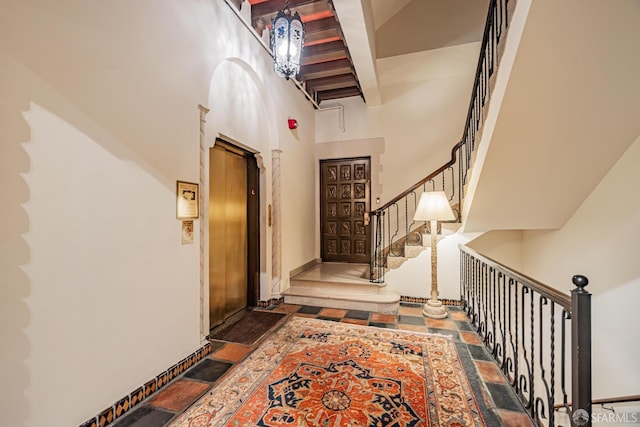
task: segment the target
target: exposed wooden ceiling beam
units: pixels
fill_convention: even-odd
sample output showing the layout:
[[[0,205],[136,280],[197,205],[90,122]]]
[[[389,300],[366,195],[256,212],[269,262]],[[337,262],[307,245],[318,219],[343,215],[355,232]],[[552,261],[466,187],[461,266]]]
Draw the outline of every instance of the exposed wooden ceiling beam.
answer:
[[[323,53],[337,51],[341,51],[345,52],[345,45],[342,40],[338,40],[330,42],[306,47],[305,48],[302,54],[312,56]]]
[[[348,57],[346,48],[341,40],[314,45],[306,47],[303,52],[303,56],[301,59],[301,65],[306,65],[335,60],[347,58]]]
[[[305,24],[314,20],[333,16],[333,12],[329,7],[327,1],[317,1],[312,3],[307,2],[298,6],[293,6],[290,1],[289,7],[292,13],[298,12],[302,20]],[[269,1],[267,2],[258,4],[252,8],[252,16],[261,16],[269,25],[273,20],[278,12],[282,9],[282,3]],[[270,7],[261,8],[262,5],[266,5]],[[277,7],[273,7],[274,3],[279,4]]]
[[[344,88],[353,86],[357,86],[357,80],[353,74],[349,73],[338,76],[334,76],[317,79],[309,80],[306,81],[306,87],[314,91],[321,91]]]
[[[313,32],[315,33],[305,33],[305,38],[304,43],[305,47],[310,46],[317,44],[340,40],[341,40],[340,32],[336,29],[326,29],[328,30]]]
[[[333,17],[324,18],[312,21],[304,24],[305,33],[312,33],[325,30],[332,29],[338,29],[339,31],[339,26],[337,20]]]
[[[306,65],[315,64],[323,62],[333,61],[341,59],[347,59],[346,53],[343,49],[343,51],[334,51],[310,56],[306,56],[302,59],[301,64],[302,66]]]
[[[325,91],[320,91],[316,93],[316,101],[319,103],[326,100],[336,99],[355,96],[363,96],[359,88],[354,86],[354,87],[345,88]]]
[[[262,0],[264,1],[249,0],[251,4],[252,15],[263,15],[274,14],[283,9],[286,3],[286,0]],[[328,9],[327,0],[320,1],[316,0],[289,0],[289,7],[292,11],[297,10],[301,7],[316,3],[320,6],[320,3],[324,3]]]
[[[324,62],[302,66],[300,74],[304,76],[307,80],[346,74],[353,71],[352,65],[348,59],[340,59],[335,61]]]
[[[288,5],[292,12],[298,12],[303,20],[305,29],[305,45],[301,60],[301,70],[298,78],[304,83],[305,90],[315,99],[319,102],[324,99],[333,99],[347,96],[362,95],[352,62],[344,39],[344,35],[336,18],[331,0],[289,0]],[[252,12],[252,18],[260,16],[269,26],[274,17],[286,5],[286,0],[249,0]]]

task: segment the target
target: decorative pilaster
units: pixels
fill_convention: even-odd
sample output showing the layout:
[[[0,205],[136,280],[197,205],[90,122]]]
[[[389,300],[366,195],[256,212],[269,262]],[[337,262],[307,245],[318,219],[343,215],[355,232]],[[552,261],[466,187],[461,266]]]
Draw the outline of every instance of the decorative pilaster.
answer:
[[[281,177],[281,170],[280,157],[283,150],[275,149],[272,152],[272,207],[271,211],[272,225],[272,284],[271,286],[272,298],[276,293],[279,297],[281,290],[281,212],[281,185],[280,181]]]
[[[197,105],[200,113],[199,150],[199,210],[198,214],[200,219],[199,224],[200,260],[200,328],[202,337],[207,336],[207,326],[205,323],[205,285],[206,281],[205,272],[205,235],[204,212],[205,169],[206,149],[205,132],[206,114],[211,110],[201,105]]]

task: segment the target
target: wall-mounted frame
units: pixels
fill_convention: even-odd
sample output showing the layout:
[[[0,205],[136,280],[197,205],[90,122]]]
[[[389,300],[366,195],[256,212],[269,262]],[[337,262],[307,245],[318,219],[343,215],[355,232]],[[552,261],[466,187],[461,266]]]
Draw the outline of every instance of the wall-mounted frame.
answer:
[[[181,181],[177,181],[176,190],[176,215],[177,219],[195,219],[199,217],[199,185],[196,183]]]
[[[192,220],[186,220],[182,221],[182,233],[181,242],[183,245],[188,244],[192,244],[194,240],[194,221]]]

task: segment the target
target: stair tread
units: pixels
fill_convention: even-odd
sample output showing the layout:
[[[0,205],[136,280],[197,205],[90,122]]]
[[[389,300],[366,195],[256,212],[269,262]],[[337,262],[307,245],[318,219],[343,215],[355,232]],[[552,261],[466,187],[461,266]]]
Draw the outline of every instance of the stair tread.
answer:
[[[374,302],[382,302],[391,303],[398,302],[400,298],[399,295],[385,290],[381,292],[378,288],[375,292],[368,293],[345,290],[328,289],[320,287],[299,287],[292,284],[290,288],[284,291],[284,295],[293,296],[293,295],[317,298],[348,300]]]
[[[396,312],[399,306],[400,296],[388,290],[385,283],[371,283],[367,277],[370,272],[370,264],[324,263],[320,263],[290,278],[290,288],[285,290],[282,294],[286,303],[352,310],[360,310],[376,312]]]
[[[375,283],[368,280],[370,279],[362,279],[358,281],[344,281],[341,279],[328,280],[328,279],[298,278],[291,278],[291,286],[295,284],[299,286],[308,287],[319,286],[338,287],[342,288],[347,287],[352,287],[357,289],[368,288],[380,288],[387,285],[384,283]]]

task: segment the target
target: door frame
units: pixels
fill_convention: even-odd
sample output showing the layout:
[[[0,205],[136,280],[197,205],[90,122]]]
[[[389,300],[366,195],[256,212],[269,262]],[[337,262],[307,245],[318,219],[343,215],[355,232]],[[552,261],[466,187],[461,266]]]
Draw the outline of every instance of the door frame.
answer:
[[[247,262],[247,307],[257,307],[260,295],[260,172],[255,153],[217,136],[213,145],[208,147],[207,156],[210,150],[217,146],[221,146],[228,150],[245,158],[247,162]],[[206,245],[208,249],[210,244],[209,215],[206,215],[207,239]],[[206,181],[208,187],[211,177],[210,163],[209,166]],[[206,276],[206,288],[210,289],[210,282],[207,269]],[[209,316],[210,307],[207,302],[205,317]],[[207,211],[211,202],[207,198]],[[211,330],[212,324],[206,329]]]
[[[320,260],[325,261],[324,221],[324,205],[325,197],[323,185],[323,163],[360,160],[366,160],[368,175],[366,178],[365,197],[367,207],[365,211],[365,216],[371,208],[372,167],[372,157],[369,155],[353,156],[341,158],[323,158],[318,160],[318,184],[320,192],[319,197],[319,226],[320,234],[319,238],[320,250]],[[370,263],[371,259],[371,237],[370,226],[363,217],[366,237],[366,249],[367,259],[364,263]],[[354,200],[352,196],[352,201]]]

